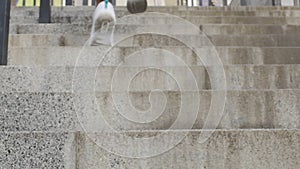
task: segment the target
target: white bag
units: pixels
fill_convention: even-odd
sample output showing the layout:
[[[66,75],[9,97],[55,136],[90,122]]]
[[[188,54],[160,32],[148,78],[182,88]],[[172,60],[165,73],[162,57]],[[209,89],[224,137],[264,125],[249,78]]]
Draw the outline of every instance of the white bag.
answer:
[[[97,45],[101,44],[108,45],[113,45],[113,34],[116,21],[116,18],[114,9],[113,5],[109,2],[104,2],[104,1],[100,3],[99,3],[94,13],[93,18],[93,24],[92,26],[90,38],[89,45]]]

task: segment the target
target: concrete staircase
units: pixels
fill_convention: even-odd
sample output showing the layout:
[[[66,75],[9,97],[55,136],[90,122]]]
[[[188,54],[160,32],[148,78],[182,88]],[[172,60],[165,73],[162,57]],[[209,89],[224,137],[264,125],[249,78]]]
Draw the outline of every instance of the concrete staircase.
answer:
[[[200,8],[172,7],[149,7],[148,11],[166,13],[178,16],[195,24],[195,29],[170,15],[160,15],[120,18],[115,31],[115,37],[119,40],[129,35],[134,35],[119,43],[109,50],[107,57],[101,58],[109,47],[104,45],[95,47],[84,46],[89,37],[92,15],[94,7],[74,7],[52,8],[52,24],[37,24],[38,8],[26,8],[12,8],[9,47],[9,66],[1,67],[0,80],[0,168],[76,168],[80,169],[101,168],[126,168],[130,169],[147,168],[162,168],[189,169],[220,168],[253,169],[278,168],[299,169],[300,163],[300,7],[204,7]],[[130,98],[132,106],[141,111],[158,106],[162,101],[161,92],[167,101],[161,115],[150,123],[139,123],[128,120],[125,116],[135,112],[128,108]],[[226,96],[224,113],[210,113],[217,107],[222,108],[222,99],[215,97],[215,90],[221,89],[221,97],[223,92],[222,79],[226,81]],[[169,36],[153,34],[136,35],[137,32],[157,31],[165,32],[193,45],[193,49]],[[160,51],[171,51],[186,64],[181,65]],[[136,72],[140,72],[132,80],[127,93],[121,86]],[[119,18],[128,14],[125,8],[120,7],[115,10]],[[130,60],[130,55],[150,47],[143,53],[136,53],[141,59]],[[209,59],[218,56],[222,64],[204,64],[213,63]],[[152,63],[161,69],[150,69],[146,63]],[[224,70],[225,79],[220,75],[218,70]],[[193,82],[197,82],[197,91],[192,86]],[[192,82],[189,78],[190,73],[195,77]],[[148,115],[136,115],[142,119]],[[112,89],[111,84],[120,84]],[[194,105],[200,109],[195,113]],[[198,57],[199,52],[204,61]],[[172,72],[167,74],[161,70]],[[107,128],[107,124],[115,130]],[[161,89],[150,93],[154,89]]]

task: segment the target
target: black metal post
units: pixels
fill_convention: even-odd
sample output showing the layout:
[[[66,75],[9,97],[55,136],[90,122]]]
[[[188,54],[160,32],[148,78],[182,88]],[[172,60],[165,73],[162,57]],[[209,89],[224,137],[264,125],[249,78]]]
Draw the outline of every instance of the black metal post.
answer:
[[[246,6],[247,4],[246,0],[241,0],[241,6]]]
[[[227,0],[223,0],[223,6],[227,6],[228,4],[227,5]]]
[[[66,5],[72,5],[72,0],[66,0]]]
[[[39,16],[39,23],[50,23],[51,21],[51,11],[50,0],[40,0]]]
[[[88,0],[83,0],[83,5],[88,5]]]
[[[2,14],[0,16],[0,65],[7,65],[7,60],[8,46],[9,30],[9,26],[10,12],[11,0],[0,0],[0,10]]]
[[[275,6],[276,4],[275,0],[272,0],[272,6]]]

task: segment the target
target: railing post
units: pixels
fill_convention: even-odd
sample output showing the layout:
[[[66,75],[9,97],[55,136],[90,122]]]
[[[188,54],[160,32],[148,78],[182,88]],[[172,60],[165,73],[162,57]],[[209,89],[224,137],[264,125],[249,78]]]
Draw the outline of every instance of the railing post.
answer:
[[[72,5],[72,0],[66,0],[66,5]]]
[[[246,0],[241,0],[241,6],[246,6],[247,4]]]
[[[0,15],[0,65],[7,65],[7,59],[8,47],[9,29],[10,8],[11,4],[11,0],[0,0],[0,12],[4,14]]]
[[[50,0],[40,0],[39,16],[39,23],[50,23],[51,21],[51,11]]]
[[[83,0],[83,4],[81,5],[85,6],[88,5],[88,0]]]

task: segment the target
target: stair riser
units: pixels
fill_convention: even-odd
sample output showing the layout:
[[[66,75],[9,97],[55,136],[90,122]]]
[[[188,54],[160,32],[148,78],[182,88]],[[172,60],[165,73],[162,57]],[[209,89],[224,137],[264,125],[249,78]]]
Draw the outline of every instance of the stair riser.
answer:
[[[81,169],[92,168],[130,168],[134,169],[143,168],[155,168],[160,165],[163,168],[172,168],[176,169],[187,168],[212,168],[221,169],[225,168],[240,169],[240,168],[247,169],[254,168],[258,169],[273,168],[297,168],[299,159],[300,146],[299,141],[300,134],[298,130],[285,131],[283,130],[276,131],[271,130],[257,131],[245,130],[247,131],[216,131],[212,135],[205,143],[199,143],[200,131],[192,131],[187,136],[180,144],[174,146],[170,144],[170,139],[175,140],[185,133],[178,131],[174,131],[167,132],[165,138],[160,142],[155,142],[143,144],[132,145],[130,141],[123,144],[117,144],[118,138],[117,134],[105,133],[99,133],[91,138],[94,139],[98,138],[102,144],[108,144],[102,147],[94,143],[86,134],[80,133],[8,133],[0,135],[2,143],[3,158],[0,163],[2,167],[19,169],[24,168],[77,168]],[[143,159],[137,158],[127,158],[116,155],[105,149],[116,146],[121,148],[119,153],[124,153],[129,155],[139,151],[145,151],[145,147],[154,147],[147,151],[152,154],[158,151],[163,150],[169,145],[171,150],[158,156]],[[142,132],[143,136],[152,136],[153,132]],[[129,147],[124,146],[127,144],[131,145]]]
[[[106,151],[107,147],[101,148],[87,138],[87,136],[80,136],[81,140],[84,144],[79,147],[79,152],[83,152],[80,156],[79,168],[107,168],[120,167],[137,169],[140,168],[157,168],[158,165],[162,168],[170,168],[177,169],[188,168],[192,169],[205,168],[224,169],[222,168],[243,169],[250,169],[254,168],[258,169],[273,168],[279,167],[280,168],[297,168],[299,157],[299,132],[280,131],[276,132],[255,131],[227,132],[220,132],[216,131],[208,141],[202,144],[198,142],[199,132],[192,133],[187,136],[182,143],[178,145],[166,153],[147,159],[133,159],[112,155]],[[174,133],[167,137],[165,141],[161,141],[151,152],[157,150],[163,150],[166,146],[170,145],[170,139],[174,139],[178,138],[178,133]],[[136,150],[147,151],[148,146],[139,144],[130,146],[128,154],[134,154]],[[93,139],[106,137],[108,139],[104,143],[111,145],[115,145],[116,140],[108,134],[104,136],[100,134]],[[116,147],[122,147],[123,143]]]
[[[202,16],[192,16],[188,17],[180,17],[192,23],[197,25],[204,24],[259,24],[278,24],[299,25],[300,23],[298,17],[249,17],[245,16],[239,17],[234,16],[228,17],[222,17],[214,16],[216,17],[206,16],[202,17]],[[134,19],[125,19],[124,17],[120,17],[117,22],[120,23],[145,24],[167,24],[174,23],[175,18],[161,17],[144,17],[134,17]],[[51,18],[51,23],[63,23],[92,24],[92,16],[87,17],[75,16],[57,16]],[[18,23],[38,23],[38,17],[33,16],[26,16],[28,17],[21,16],[16,17],[11,17],[10,22],[11,24]]]
[[[109,126],[117,129],[126,130],[168,129],[174,124],[175,120],[181,120],[172,128],[181,129],[188,129],[193,126],[196,129],[202,129],[206,120],[207,115],[213,113],[209,111],[211,106],[217,106],[215,102],[211,103],[211,92],[207,91],[201,92],[164,92],[167,102],[165,109],[162,109],[162,115],[157,119],[145,124],[140,124],[130,121],[120,114],[132,112],[128,110],[120,112],[115,107],[122,103],[112,100],[112,95],[110,92],[86,93],[79,93],[75,94],[69,93],[34,93],[30,92],[18,93],[0,93],[0,104],[1,118],[4,122],[0,124],[2,131],[82,131],[81,124],[94,124],[89,121],[97,119],[101,113]],[[300,90],[276,90],[264,91],[257,90],[253,91],[228,91],[225,106],[224,115],[220,114],[222,120],[216,125],[221,129],[274,128],[278,129],[283,128],[290,128],[288,129],[300,128],[300,107],[299,109],[300,94]],[[146,110],[150,107],[149,98],[149,92],[131,92],[129,96],[133,106],[139,110]],[[199,106],[199,111],[194,113],[191,108],[181,110],[183,114],[181,118],[178,118],[182,97],[186,98],[183,104],[187,102],[194,102],[190,100],[200,96],[200,102],[195,106]],[[105,125],[96,121],[91,131],[107,130]],[[127,93],[118,92],[113,94],[126,101]],[[182,118],[187,118],[193,115],[193,113],[198,115],[194,122],[190,121],[186,121]],[[86,120],[82,118],[83,113],[89,120]],[[97,106],[94,102],[96,95]]]
[[[198,56],[196,56],[196,52],[184,47],[162,47],[161,50],[167,50],[173,53],[181,59],[188,65],[203,65],[203,63],[199,57],[210,56],[217,51],[220,58],[224,65],[247,64],[261,65],[264,64],[300,64],[300,48],[264,48],[224,47],[220,47],[214,48],[210,47],[198,48],[197,51],[199,51]],[[79,53],[83,51],[89,51],[90,53],[100,47],[87,47],[84,49],[81,47],[44,47],[28,48],[10,47],[8,55],[8,59],[9,65],[32,66],[75,66]],[[140,48],[129,47],[127,48],[122,48],[114,47],[110,53],[108,60],[104,60],[102,64],[109,66],[116,66],[133,52],[141,50]],[[158,63],[164,62],[164,59],[154,61]],[[93,55],[89,56],[92,61]],[[84,54],[88,56],[88,53]],[[167,63],[171,65],[173,63]],[[174,62],[173,65],[177,65]],[[101,57],[99,53],[99,58]]]
[[[300,15],[300,11],[299,9],[295,10],[270,10],[270,8],[266,8],[261,10],[256,9],[258,8],[253,8],[253,10],[246,11],[244,10],[219,10],[219,11],[212,8],[212,10],[178,10],[178,8],[173,10],[168,10],[170,9],[164,10],[160,10],[156,8],[154,10],[148,9],[147,12],[158,12],[171,14],[181,16],[262,16],[267,17],[265,16],[285,17],[283,16],[290,17],[299,17]],[[52,16],[80,16],[78,15],[85,16],[92,16],[93,13],[95,9],[94,7],[83,8],[82,10],[76,7],[72,7],[68,9],[66,7],[62,8],[56,8],[52,10]],[[10,11],[15,11],[10,15],[15,16],[34,16],[38,17],[39,14],[38,9],[39,8],[27,10],[14,10],[17,8],[14,8]],[[119,17],[130,14],[127,10],[118,10],[117,8],[116,13],[118,17]]]
[[[264,34],[262,35],[271,34],[285,34],[300,35],[300,26],[292,26],[270,25],[200,25],[201,31],[209,35],[251,35]],[[52,25],[46,24],[25,24],[27,25],[22,24],[20,25],[12,24],[10,28],[10,34],[59,34],[63,33],[74,34],[89,34],[91,30],[91,24],[84,25],[70,24],[56,24]],[[114,32],[117,34],[133,34],[137,32],[156,32],[158,31],[167,32],[170,34],[193,34],[197,32],[200,26],[196,24],[194,28],[188,27],[184,25],[177,24],[174,22],[169,25],[166,24],[162,25],[154,24],[156,25],[129,25],[128,23],[125,25],[117,25]]]
[[[174,78],[183,84],[184,90],[194,90],[192,84],[197,81],[198,90],[220,89],[224,87],[215,79],[224,79],[220,74],[214,74],[213,72],[219,73],[223,71],[222,69],[216,69],[212,67],[208,67],[207,72],[203,66],[191,67],[161,67],[151,68],[151,66],[141,67],[119,67],[102,67],[98,68],[92,67],[77,67],[75,70],[74,67],[29,68],[15,67],[2,68],[0,91],[4,92],[19,91],[42,92],[46,91],[63,92],[72,90],[72,83],[86,84],[78,87],[79,90],[88,92],[95,91],[111,91],[112,78],[119,80],[124,79],[124,81],[134,78],[131,82],[130,91],[147,91],[156,88],[167,90],[179,90],[178,86]],[[279,89],[300,89],[300,81],[299,66],[225,66],[224,69],[226,81],[226,88],[230,90]],[[124,86],[119,86],[113,91],[125,91],[120,87]],[[79,78],[80,76],[80,80],[72,80]],[[94,81],[96,84],[94,87]]]
[[[300,36],[288,35],[246,35],[234,36],[214,35],[209,37],[211,40],[204,36],[200,35],[196,36],[192,35],[179,36],[175,35],[171,39],[170,35],[166,36],[156,35],[151,34],[149,35],[137,35],[134,37],[130,37],[122,42],[117,44],[117,46],[124,47],[139,47],[137,46],[147,47],[177,46],[181,47],[186,45],[178,41],[179,40],[192,44],[196,47],[213,46],[231,46],[238,47],[236,46],[251,47],[299,47],[300,41]],[[12,47],[53,46],[84,46],[89,38],[89,35],[61,35],[57,34],[53,35],[29,35],[11,35],[9,38],[9,46]],[[125,37],[130,35],[115,35],[115,42],[117,42]]]

